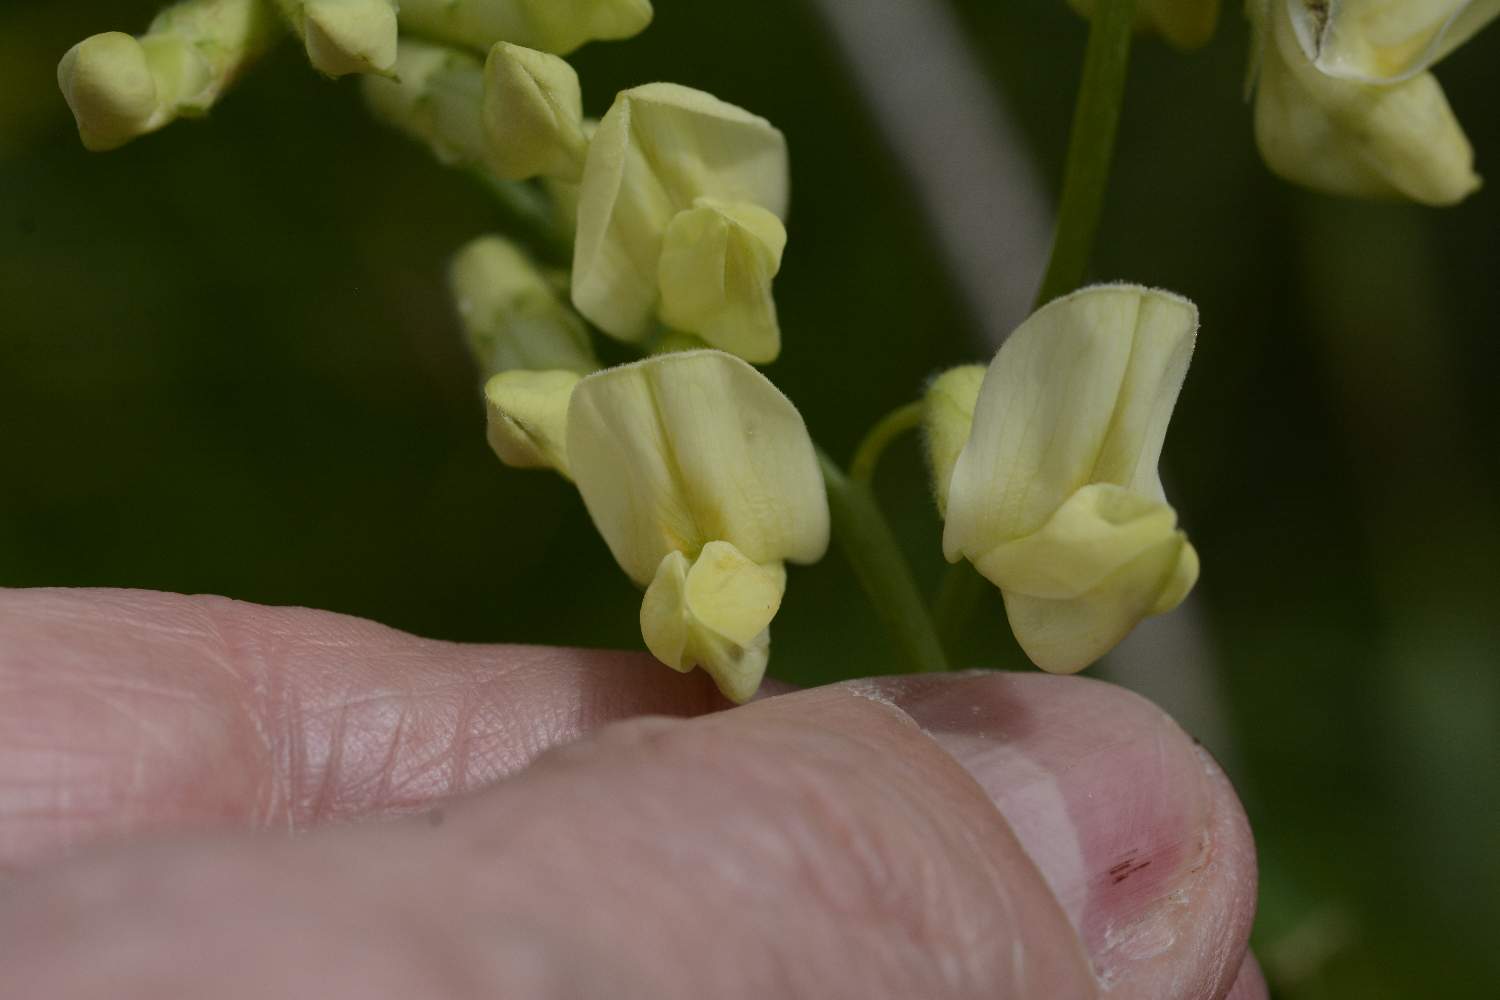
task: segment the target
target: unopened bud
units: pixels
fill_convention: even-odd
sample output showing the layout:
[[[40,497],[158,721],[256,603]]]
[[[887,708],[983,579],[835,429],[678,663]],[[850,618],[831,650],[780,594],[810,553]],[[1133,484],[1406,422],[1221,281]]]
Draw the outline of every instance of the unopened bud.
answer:
[[[547,279],[518,247],[500,236],[485,236],[470,242],[455,257],[449,271],[449,283],[468,341],[484,377],[510,369],[567,370],[583,375],[599,368],[583,321],[557,294]]]
[[[500,41],[489,52],[484,71],[483,121],[490,151],[489,162],[499,176],[516,181],[543,174],[575,182],[581,177],[587,142],[583,127],[580,86],[576,72],[560,57]]]
[[[481,62],[471,54],[450,47],[408,39],[401,40],[391,77],[368,75],[360,80],[368,108],[378,117],[429,146],[440,161],[451,165],[486,166],[489,149],[482,123],[483,68]]]
[[[275,34],[275,15],[259,0],[191,0],[163,9],[140,38],[115,31],[86,38],[67,52],[58,65],[58,84],[76,119],[82,143],[92,151],[115,149],[180,117],[204,115],[245,67],[266,50]]]
[[[552,468],[570,479],[567,451],[567,416],[571,395],[579,380],[577,373],[562,371],[529,371],[515,370],[497,374],[486,383],[484,392],[487,406],[488,442],[503,463],[516,468]]]
[[[277,0],[291,25],[302,38],[309,60],[315,69],[331,77],[364,73],[387,74],[393,69],[397,55],[397,16],[395,0]]]
[[[984,365],[965,365],[948,370],[932,381],[923,397],[923,424],[928,459],[935,499],[940,515],[946,515],[949,487],[954,466],[970,435],[975,407],[986,370]]]

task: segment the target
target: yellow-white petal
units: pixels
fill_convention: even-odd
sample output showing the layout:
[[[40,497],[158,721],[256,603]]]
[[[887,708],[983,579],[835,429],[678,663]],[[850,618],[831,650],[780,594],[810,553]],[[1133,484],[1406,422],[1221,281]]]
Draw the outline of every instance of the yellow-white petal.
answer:
[[[1174,533],[1144,551],[1103,580],[1092,590],[1076,598],[1056,599],[1034,597],[1013,591],[1002,591],[1009,622],[1022,649],[1037,666],[1052,673],[1072,673],[1083,669],[1113,648],[1145,617],[1170,611],[1184,598],[1198,576],[1198,555],[1180,533]]]
[[[816,561],[827,550],[829,527],[826,495],[810,438],[798,410],[773,384],[746,362],[718,351],[690,351],[662,355],[589,375],[574,388],[567,420],[567,454],[570,470],[594,522],[620,566],[642,587],[653,580],[664,557],[676,550],[694,557],[710,541],[727,541],[757,564]]]
[[[1286,4],[1297,41],[1305,55],[1321,72],[1334,77],[1370,83],[1394,83],[1424,71],[1483,28],[1500,13],[1500,0],[1275,0]]]
[[[1424,72],[1388,86],[1331,78],[1312,64],[1299,45],[1284,1],[1273,2],[1263,29],[1263,57],[1255,103],[1255,134],[1262,156],[1273,171],[1293,182],[1333,194],[1375,198],[1400,197],[1431,205],[1451,205],[1476,190],[1480,182],[1473,170],[1473,151],[1435,78]]]
[[[950,483],[954,466],[971,433],[975,407],[986,370],[984,365],[966,365],[947,370],[931,382],[923,398],[923,425],[929,469],[939,514],[946,517]]]
[[[701,666],[714,680],[720,691],[729,699],[740,704],[753,696],[763,678],[769,654],[769,626],[780,605],[785,587],[785,569],[779,562],[762,567],[725,541],[711,541],[694,560],[678,551],[669,552],[662,560],[644,596],[639,620],[647,647],[663,663],[683,673]]]
[[[1137,21],[1139,25],[1148,26],[1179,49],[1194,49],[1206,44],[1212,37],[1216,28],[1219,10],[1219,0],[1142,0],[1137,9]],[[1086,17],[1092,15],[1097,0],[1068,0],[1074,9]]]
[[[944,538],[944,551],[950,562],[966,556],[974,561],[1003,543],[1034,533],[1078,490],[1091,483],[1112,483],[1159,502],[1164,498],[1156,468],[1170,416],[1189,362],[1197,326],[1197,311],[1191,302],[1169,293],[1124,284],[1090,287],[1050,303],[1028,318],[1008,339],[988,368],[975,407],[972,431],[955,464],[950,482]]]
[[[550,468],[570,477],[567,447],[567,418],[570,398],[580,380],[579,374],[569,371],[536,371],[514,370],[494,375],[485,385],[489,444],[503,463],[516,468]]]
[[[756,363],[772,362],[780,352],[780,333],[771,284],[779,269],[787,235],[779,217],[752,203],[727,203],[700,197],[694,207],[678,213],[667,226],[658,272],[661,296],[660,317],[672,328],[694,334],[710,345]]]
[[[650,22],[654,13],[650,0],[400,0],[400,20],[405,29],[438,39],[484,51],[500,40],[547,52],[565,55],[588,41],[624,39],[641,32]]]
[[[705,93],[673,84],[655,83],[621,92],[599,125],[589,146],[580,190],[573,270],[573,302],[582,314],[607,333],[625,341],[639,341],[652,332],[659,291],[659,268],[666,231],[673,218],[702,198],[755,204],[784,219],[788,192],[786,148],[783,135],[767,121]]]
[[[485,64],[483,112],[485,130],[490,146],[489,161],[499,176],[518,181],[543,174],[577,182],[581,175],[587,143],[582,124],[581,94],[577,74],[567,62],[549,53],[501,42],[492,47]]]
[[[1176,529],[1176,515],[1170,506],[1113,484],[1093,483],[1078,489],[1037,531],[1003,543],[972,558],[978,572],[1004,590],[1054,600],[1077,598],[1096,589],[1108,578],[1173,536],[1185,540]],[[1143,595],[1142,606],[1154,606],[1158,594]]]
[[[58,83],[77,121],[82,143],[92,151],[115,149],[137,137],[160,128],[179,117],[205,114],[240,73],[267,49],[275,35],[275,16],[260,0],[192,0],[163,9],[140,39],[117,31],[95,35],[75,45],[64,56],[58,66]]]
[[[468,243],[455,257],[449,269],[449,283],[469,345],[484,378],[511,369],[574,371],[582,376],[599,368],[582,319],[560,299],[547,280],[520,248],[500,236],[483,236]]]

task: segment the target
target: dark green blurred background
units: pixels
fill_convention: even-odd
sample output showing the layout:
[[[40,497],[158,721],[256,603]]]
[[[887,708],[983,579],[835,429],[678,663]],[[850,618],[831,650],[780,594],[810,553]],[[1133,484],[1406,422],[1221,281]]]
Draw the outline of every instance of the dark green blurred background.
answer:
[[[334,609],[440,638],[637,646],[637,596],[592,530],[574,491],[555,476],[507,471],[487,451],[475,383],[442,282],[448,253],[499,219],[482,190],[368,119],[353,84],[316,79],[295,47],[283,46],[204,123],[182,123],[106,156],[84,153],[54,82],[54,64],[70,43],[98,30],[143,28],[151,1],[3,2],[0,6],[0,586],[97,585],[156,588]],[[1242,92],[1247,31],[1233,8],[1210,48],[1184,57],[1147,38],[1138,45],[1095,274],[1173,288],[1201,305],[1204,330],[1167,450],[1173,498],[1206,566],[1196,599],[1229,726],[1221,740],[1262,845],[1263,905],[1255,942],[1279,996],[1291,999],[1500,996],[1500,579],[1500,423],[1495,406],[1500,279],[1500,195],[1491,187],[1452,211],[1338,202],[1285,187],[1258,164]],[[935,368],[988,353],[934,247],[934,236],[825,27],[805,0],[659,0],[656,24],[631,43],[588,46],[576,60],[593,114],[621,87],[662,77],[701,87],[772,118],[790,138],[795,190],[788,255],[777,289],[787,348],[771,372],[833,453],[845,455],[873,418],[909,398]],[[1041,177],[1057,178],[1086,28],[1057,0],[962,0],[963,35],[1013,110]],[[776,630],[775,672],[803,683],[889,666],[883,639],[837,555],[794,575]],[[1480,171],[1500,169],[1500,27],[1445,60],[1438,72],[1475,145]],[[892,450],[879,485],[926,587],[936,586],[942,565],[915,445]],[[1014,662],[996,601],[971,643],[986,662]]]

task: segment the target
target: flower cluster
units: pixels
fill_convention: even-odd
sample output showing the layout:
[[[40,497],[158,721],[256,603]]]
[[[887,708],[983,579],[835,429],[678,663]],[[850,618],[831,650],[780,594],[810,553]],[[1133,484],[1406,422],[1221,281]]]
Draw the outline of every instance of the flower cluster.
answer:
[[[644,643],[660,661],[684,672],[701,666],[735,702],[753,696],[768,666],[770,626],[787,588],[786,564],[819,560],[830,543],[830,506],[818,455],[797,408],[757,369],[780,354],[781,328],[772,288],[787,244],[788,162],[784,136],[765,119],[695,89],[654,82],[619,92],[598,122],[585,117],[581,80],[563,56],[589,40],[628,37],[652,19],[648,0],[215,0],[187,0],[164,11],[140,38],[113,32],[86,40],[64,56],[58,75],[89,149],[110,149],[187,114],[202,114],[283,26],[326,75],[358,74],[369,109],[449,163],[478,174],[501,196],[533,208],[560,251],[551,260],[502,235],[481,235],[459,250],[448,271],[459,320],[483,380],[489,443],[507,466],[552,469],[572,482],[619,567],[644,591],[639,618]],[[1197,330],[1197,310],[1176,295],[1114,284],[1086,289],[1044,306],[1015,333],[989,365],[958,368],[934,380],[923,403],[938,506],[947,520],[942,546],[950,561],[966,558],[999,589],[1022,648],[1045,670],[1077,671],[1114,646],[1141,618],[1176,607],[1196,580],[1198,562],[1163,494],[1155,467]],[[1191,45],[1211,30],[1216,5],[1162,0],[1145,8],[1153,21]],[[595,334],[635,348],[642,360],[603,368]]]

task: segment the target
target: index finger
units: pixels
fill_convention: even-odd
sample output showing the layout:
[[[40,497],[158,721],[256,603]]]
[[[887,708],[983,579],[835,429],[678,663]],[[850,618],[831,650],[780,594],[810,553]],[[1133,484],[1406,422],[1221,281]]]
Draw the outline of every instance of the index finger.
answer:
[[[513,772],[544,750],[613,720],[644,714],[691,716],[725,705],[702,673],[681,676],[635,654],[548,647],[465,645],[421,639],[365,620],[315,610],[258,606],[221,598],[122,590],[0,590],[0,871],[36,862],[98,840],[151,830],[241,827],[296,830],[331,821],[415,811]]]

